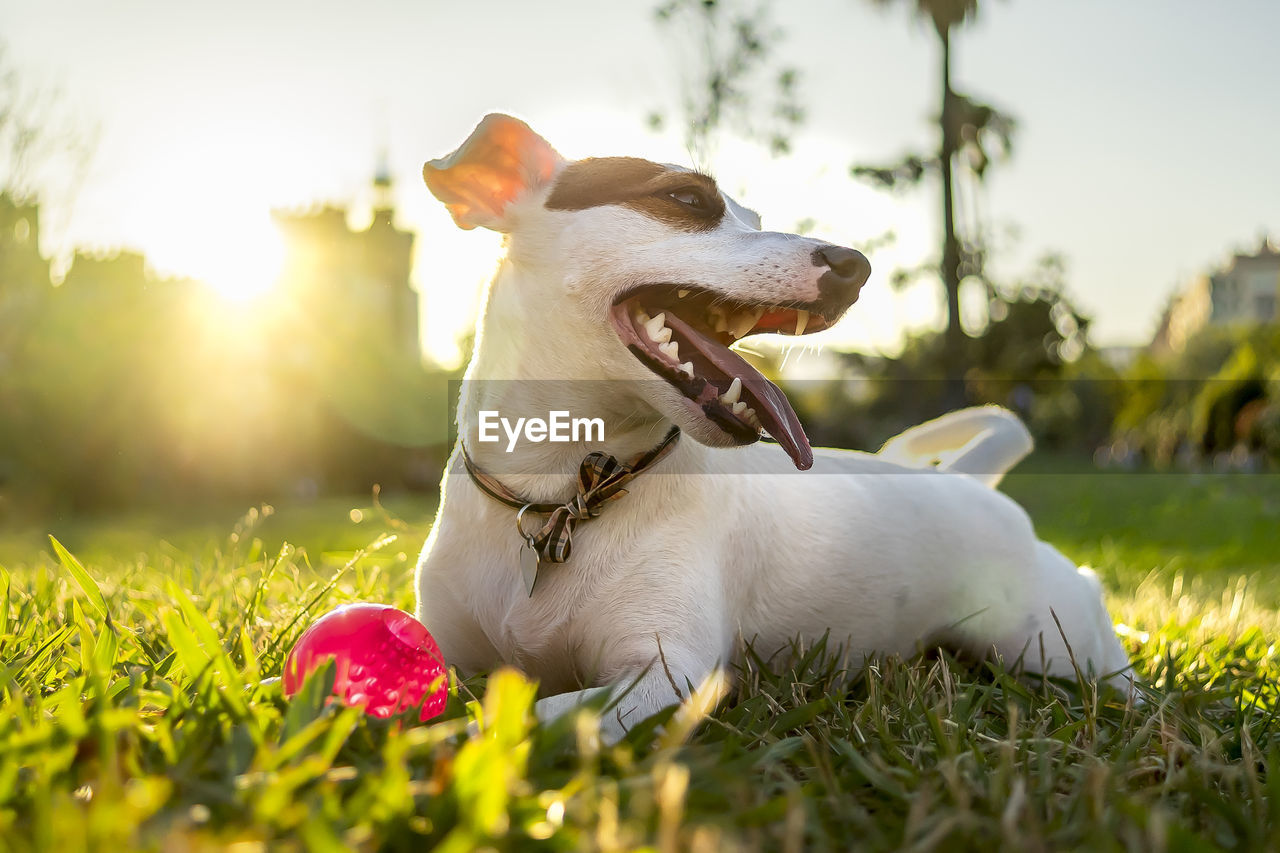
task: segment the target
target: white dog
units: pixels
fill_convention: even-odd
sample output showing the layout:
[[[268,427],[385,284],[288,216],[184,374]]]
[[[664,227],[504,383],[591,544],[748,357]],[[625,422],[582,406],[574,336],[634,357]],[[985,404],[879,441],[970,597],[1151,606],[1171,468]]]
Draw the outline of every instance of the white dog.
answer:
[[[1120,682],[1129,662],[1112,629],[1096,577],[1039,540],[1023,510],[991,486],[1032,447],[1016,417],[995,407],[958,412],[906,432],[878,454],[812,449],[783,393],[728,347],[734,340],[760,331],[799,335],[829,327],[852,304],[871,269],[862,254],[814,239],[760,230],[759,217],[731,200],[706,175],[628,157],[567,161],[522,121],[490,114],[455,152],[424,167],[425,182],[462,228],[487,227],[506,234],[506,255],[490,288],[458,409],[459,443],[446,468],[438,517],[418,565],[418,611],[449,662],[465,673],[512,663],[541,681],[540,717],[556,716],[605,689],[622,697],[607,736],[670,704],[733,660],[743,639],[763,654],[827,635],[855,654],[910,654],[933,643],[1071,676],[1077,666]],[[605,434],[554,442],[556,412],[601,423]],[[778,445],[756,443],[763,430]],[[499,417],[507,431],[492,441]]]

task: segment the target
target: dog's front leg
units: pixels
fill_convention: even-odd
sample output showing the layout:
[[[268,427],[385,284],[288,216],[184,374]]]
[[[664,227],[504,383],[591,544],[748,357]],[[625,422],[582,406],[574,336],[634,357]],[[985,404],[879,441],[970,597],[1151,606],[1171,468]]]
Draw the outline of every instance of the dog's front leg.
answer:
[[[609,685],[550,696],[537,701],[535,711],[540,722],[547,722],[574,711],[584,704],[606,696],[606,708],[600,722],[600,736],[605,743],[612,744],[622,739],[632,726],[662,710],[683,701],[713,674],[715,668],[710,668],[698,678],[688,677],[678,692],[675,688],[681,684],[673,673],[669,675],[660,665],[635,674],[632,678]]]
[[[662,640],[660,655],[633,658],[633,664],[614,669],[605,685],[546,697],[536,702],[536,713],[540,721],[547,722],[574,711],[585,703],[604,698],[606,702],[606,710],[601,720],[600,731],[603,741],[612,744],[620,740],[633,725],[668,707],[683,702],[715,675],[720,662],[705,653],[697,653]],[[655,634],[650,640],[650,649],[657,645]]]

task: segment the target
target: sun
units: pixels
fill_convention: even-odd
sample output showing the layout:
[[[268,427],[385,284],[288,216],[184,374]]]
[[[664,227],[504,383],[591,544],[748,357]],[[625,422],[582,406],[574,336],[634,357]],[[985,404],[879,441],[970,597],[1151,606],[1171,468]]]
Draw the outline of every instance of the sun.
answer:
[[[117,207],[131,241],[144,251],[152,266],[162,275],[199,280],[230,301],[244,302],[274,287],[285,262],[285,241],[271,214],[271,198],[281,195],[280,188],[270,184],[269,165],[236,138],[209,138],[200,151],[165,148],[149,153],[150,180],[129,185],[125,202]]]
[[[234,301],[245,301],[270,290],[277,282],[284,263],[285,249],[282,236],[268,215],[244,219],[227,236],[227,241],[217,240],[207,245],[207,255],[202,262],[205,271],[200,277],[221,294]]]
[[[206,206],[186,211],[161,233],[152,236],[157,247],[151,253],[158,268],[202,281],[228,300],[243,302],[265,293],[275,285],[283,266],[285,254],[284,241],[268,210],[245,210],[238,204]]]

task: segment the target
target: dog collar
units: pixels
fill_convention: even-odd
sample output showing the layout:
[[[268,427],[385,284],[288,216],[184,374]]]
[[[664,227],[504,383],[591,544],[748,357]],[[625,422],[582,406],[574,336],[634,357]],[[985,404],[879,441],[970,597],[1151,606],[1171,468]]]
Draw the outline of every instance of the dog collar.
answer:
[[[577,523],[599,516],[605,504],[627,494],[626,484],[670,453],[675,447],[682,431],[674,425],[660,443],[624,464],[603,451],[595,451],[584,457],[578,472],[577,494],[564,503],[545,503],[531,501],[514,493],[493,476],[480,469],[471,458],[460,436],[459,445],[466,470],[477,487],[488,496],[518,511],[516,521],[517,530],[525,543],[521,552],[522,573],[531,596],[540,562],[563,563],[571,556],[572,534]],[[547,520],[536,532],[527,533],[522,526],[523,517],[528,511],[549,516]]]

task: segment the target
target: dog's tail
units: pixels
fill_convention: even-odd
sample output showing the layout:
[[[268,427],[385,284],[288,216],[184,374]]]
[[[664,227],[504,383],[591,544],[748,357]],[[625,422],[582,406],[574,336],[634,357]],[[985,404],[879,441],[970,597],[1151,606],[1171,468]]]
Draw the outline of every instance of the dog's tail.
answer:
[[[994,488],[1008,471],[1033,450],[1033,441],[1023,422],[1013,413],[1001,407],[992,405],[959,410],[910,428],[885,443],[878,455],[895,462],[912,467],[936,466],[938,470],[967,474]]]

